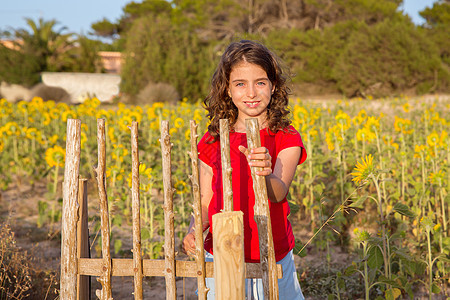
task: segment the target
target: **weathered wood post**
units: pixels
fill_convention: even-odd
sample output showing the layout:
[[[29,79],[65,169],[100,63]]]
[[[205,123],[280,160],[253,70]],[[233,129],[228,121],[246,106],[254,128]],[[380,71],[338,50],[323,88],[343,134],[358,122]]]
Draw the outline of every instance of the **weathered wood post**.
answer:
[[[137,300],[143,300],[143,272],[141,252],[141,237],[140,214],[140,188],[139,167],[140,163],[139,161],[138,138],[138,122],[133,121],[131,126],[132,166],[132,214],[133,248],[133,261],[134,283],[134,298]]]
[[[223,193],[223,210],[229,212],[233,211],[233,203],[232,180],[232,171],[230,159],[230,152],[229,129],[229,123],[228,119],[219,119],[220,131],[220,141],[221,155],[222,171]]]
[[[97,297],[101,300],[112,300],[111,280],[112,264],[110,250],[110,230],[109,226],[108,203],[106,188],[106,178],[105,174],[106,170],[106,151],[105,128],[105,119],[97,119],[97,131],[98,153],[98,163],[96,171],[100,205],[101,223],[102,253],[102,275],[97,280],[102,284],[102,289],[96,291]]]
[[[198,136],[197,131],[198,126],[194,120],[190,120],[190,141],[191,149],[189,153],[192,165],[192,174],[190,178],[192,184],[194,201],[193,206],[193,212],[195,224],[195,229],[196,251],[195,257],[197,269],[197,275],[198,297],[199,300],[206,300],[207,294],[209,290],[206,286],[205,278],[206,272],[204,251],[203,238],[203,231],[202,212],[199,179],[199,167],[197,141]]]
[[[255,195],[254,218],[257,224],[259,239],[260,255],[262,272],[263,272],[262,278],[264,290],[264,295],[265,299],[275,300],[279,298],[278,283],[277,279],[276,264],[274,248],[268,200],[267,188],[264,176],[255,175],[255,171],[262,168],[251,167],[251,171]],[[261,146],[259,127],[258,120],[255,118],[245,120],[247,134],[248,150],[253,149]]]
[[[60,298],[66,300],[75,300],[77,295],[76,289],[77,283],[77,264],[76,241],[77,236],[76,229],[78,205],[77,203],[79,182],[78,182],[80,162],[81,142],[81,120],[68,119],[67,124],[66,147],[66,152],[63,191],[62,224],[61,235],[61,266],[60,289]]]
[[[232,172],[230,160],[229,125],[228,120],[220,119],[220,140],[222,171],[223,176],[222,180],[223,184],[223,205],[224,209],[222,213],[215,214],[212,218],[213,226],[214,271],[216,294],[216,299],[224,300],[233,299],[245,299],[245,271],[243,215],[242,211],[233,211],[232,194]]]
[[[78,198],[79,208],[78,212],[77,235],[77,258],[89,258],[89,241],[88,220],[87,197],[87,179],[79,179],[79,189]],[[90,276],[83,275],[77,274],[77,300],[90,300]]]
[[[164,249],[165,259],[165,269],[166,291],[166,299],[176,299],[175,261],[174,228],[173,197],[175,189],[172,187],[171,176],[171,153],[172,145],[170,141],[169,128],[168,121],[161,121],[161,139],[160,139],[162,154],[163,182],[164,192],[164,211],[165,233]]]

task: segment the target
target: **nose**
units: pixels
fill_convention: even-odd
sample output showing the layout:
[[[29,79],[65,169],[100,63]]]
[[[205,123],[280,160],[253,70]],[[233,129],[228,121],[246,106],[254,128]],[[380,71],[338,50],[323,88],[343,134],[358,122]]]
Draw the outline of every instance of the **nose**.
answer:
[[[256,96],[256,90],[254,86],[253,85],[249,85],[247,91],[247,96],[250,98],[255,98]]]

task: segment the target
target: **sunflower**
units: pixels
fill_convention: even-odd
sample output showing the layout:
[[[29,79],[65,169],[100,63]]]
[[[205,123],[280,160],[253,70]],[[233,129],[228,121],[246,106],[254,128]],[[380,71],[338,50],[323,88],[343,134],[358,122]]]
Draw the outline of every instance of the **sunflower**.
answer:
[[[445,177],[445,173],[441,170],[438,170],[440,171],[434,173],[430,173],[429,178],[428,178],[430,183],[434,185],[441,186],[444,181]]]
[[[142,113],[140,113],[140,112],[136,110],[137,111],[130,111],[128,115],[132,120],[137,122],[140,123],[141,123],[142,117]]]
[[[41,132],[39,131],[35,128],[26,128],[25,132],[26,138],[30,139],[31,140],[35,140],[40,141],[41,139]]]
[[[4,143],[2,139],[0,139],[0,153],[3,151],[4,147]]]
[[[112,125],[111,127],[108,127],[108,136],[112,144],[113,144],[117,143],[116,132],[115,134],[115,129]]]
[[[410,111],[411,107],[411,105],[409,103],[405,103],[402,107],[404,111],[404,112],[408,113]]]
[[[440,138],[436,131],[433,131],[432,133],[427,136],[427,144],[431,147],[438,147],[440,143]]]
[[[356,134],[357,140],[360,141],[370,142],[376,138],[376,136],[368,127],[364,126],[363,128],[358,129],[358,130]]]
[[[63,111],[61,118],[63,122],[65,122],[69,119],[76,119],[77,117],[77,116],[76,112],[73,111],[69,109],[70,110]]]
[[[142,175],[146,176],[147,179],[151,179],[152,177],[152,173],[151,175],[152,169],[153,168],[147,168],[146,164],[144,163],[140,163],[139,168],[139,174]]]
[[[103,109],[101,109],[96,112],[96,118],[98,119],[102,119],[109,120],[110,118],[110,114],[108,113],[109,112]]]
[[[174,186],[175,189],[177,194],[183,194],[187,192],[188,192],[188,187],[185,181],[180,180],[176,182]]]
[[[177,128],[170,128],[169,130],[169,134],[170,136],[174,136],[178,131]]]
[[[397,132],[401,132],[404,134],[412,134],[413,130],[413,129],[410,128],[412,123],[411,120],[407,119],[403,119],[396,116],[395,117],[394,124],[394,128]]]
[[[202,121],[203,117],[202,116],[203,111],[199,109],[195,109],[194,112],[194,116],[193,118],[196,122],[198,124]]]
[[[351,124],[351,120],[349,116],[344,112],[341,110],[340,109],[335,117],[336,121],[340,124],[341,124],[343,130],[345,130],[349,129]]]
[[[426,146],[424,145],[417,145],[416,143],[414,151],[415,152],[414,157],[415,158],[421,158],[424,154],[426,150]]]
[[[125,115],[121,117],[119,121],[119,127],[121,131],[125,131],[129,129],[127,128],[132,125],[133,120],[129,115]]]
[[[15,135],[18,136],[20,135],[20,129],[19,125],[15,122],[9,122],[4,125],[4,131],[8,137],[9,136]]]
[[[20,112],[24,114],[28,114],[28,103],[25,101],[19,101],[17,104],[17,108]]]
[[[191,131],[189,127],[185,132],[185,138],[187,141],[191,141],[190,140]]]
[[[352,181],[354,181],[358,184],[363,184],[367,182],[369,176],[374,172],[373,157],[370,153],[369,155],[365,156],[365,158],[361,158],[361,162],[358,161],[353,171],[351,174],[353,177]]]
[[[153,168],[147,168],[145,164],[143,163],[142,162],[139,166],[139,176],[141,181],[140,182],[140,189],[147,192],[150,186],[149,184],[143,184],[143,181],[146,181],[151,179],[152,177],[152,173],[151,175],[152,169]],[[128,175],[127,180],[129,187],[132,187],[132,173],[131,171]]]
[[[378,118],[371,116],[369,117],[368,117],[367,121],[365,125],[365,126],[373,132],[377,132],[378,131],[380,126],[379,119],[380,118],[376,119]]]
[[[53,146],[55,147],[49,148],[47,149],[45,153],[45,159],[48,165],[51,167],[57,166],[62,167],[64,166],[65,154],[65,152],[63,148],[57,145]]]
[[[177,128],[182,128],[184,125],[184,120],[181,118],[179,117],[175,119],[174,122],[174,127]]]

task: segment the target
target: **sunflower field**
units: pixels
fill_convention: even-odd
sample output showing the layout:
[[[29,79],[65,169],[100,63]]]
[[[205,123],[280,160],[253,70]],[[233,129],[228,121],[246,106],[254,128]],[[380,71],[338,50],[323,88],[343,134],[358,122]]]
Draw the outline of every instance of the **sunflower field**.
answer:
[[[306,101],[291,99],[291,121],[301,134],[308,156],[306,162],[298,167],[288,198],[291,206],[290,219],[295,232],[301,227],[309,229],[310,239],[298,239],[294,252],[302,258],[314,251],[323,251],[328,272],[325,278],[315,278],[313,272],[299,277],[305,296],[309,297],[326,295],[330,299],[416,299],[418,294],[430,299],[445,299],[450,296],[450,239],[449,235],[450,201],[450,100],[441,98],[411,98],[403,97],[379,99],[357,99],[333,101]],[[175,106],[161,103],[143,106],[102,104],[96,97],[76,106],[35,98],[28,102],[9,103],[6,99],[0,99],[0,190],[11,189],[17,181],[43,182],[47,184],[46,200],[36,203],[39,213],[38,226],[57,224],[61,216],[61,186],[64,171],[66,122],[69,118],[81,120],[81,175],[91,180],[90,205],[97,211],[95,174],[92,169],[97,160],[97,118],[106,119],[107,151],[107,188],[113,244],[116,255],[130,255],[131,233],[125,231],[131,225],[131,161],[130,126],[132,121],[139,122],[140,173],[142,237],[142,249],[146,258],[159,258],[162,254],[164,224],[162,204],[162,177],[160,137],[160,120],[169,120],[172,149],[172,181],[176,190],[174,202],[176,235],[179,240],[183,238],[189,224],[192,199],[189,176],[191,172],[189,120],[196,120],[199,136],[205,132],[208,120],[200,103],[191,103],[185,99]],[[348,265],[337,268],[331,262],[335,245],[342,247],[353,260]],[[90,210],[91,243],[99,245],[99,216]]]

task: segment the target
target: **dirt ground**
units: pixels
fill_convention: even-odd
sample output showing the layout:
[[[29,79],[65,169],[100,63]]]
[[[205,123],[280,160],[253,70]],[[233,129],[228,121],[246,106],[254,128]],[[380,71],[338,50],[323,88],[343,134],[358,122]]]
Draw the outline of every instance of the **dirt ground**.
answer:
[[[50,226],[44,226],[40,228],[37,226],[38,216],[38,201],[45,200],[47,191],[46,182],[38,182],[33,185],[27,184],[18,179],[5,191],[0,191],[0,221],[9,223],[15,235],[17,246],[24,250],[29,257],[30,267],[38,271],[39,276],[44,275],[51,278],[42,284],[42,291],[35,292],[29,299],[56,299],[59,288],[60,256],[61,243],[60,236],[60,222]],[[165,284],[164,277],[145,277],[144,282],[144,299],[165,299]],[[112,277],[113,299],[134,299],[133,292],[133,277]],[[195,278],[177,278],[177,299],[197,299],[195,292],[197,283]],[[323,264],[326,254],[313,254],[303,258],[295,256],[296,263],[299,274],[306,276],[306,267]],[[305,224],[294,224],[296,237],[306,242],[311,235]],[[347,254],[341,252],[336,248],[332,258],[333,262],[346,263],[352,263]],[[95,299],[95,289],[102,289],[95,277],[91,277],[91,299]],[[98,207],[98,199],[90,199],[89,208],[90,212]],[[180,252],[176,259],[187,260],[186,256]],[[95,257],[95,251],[91,251],[93,257]],[[127,247],[132,245],[123,245]]]

